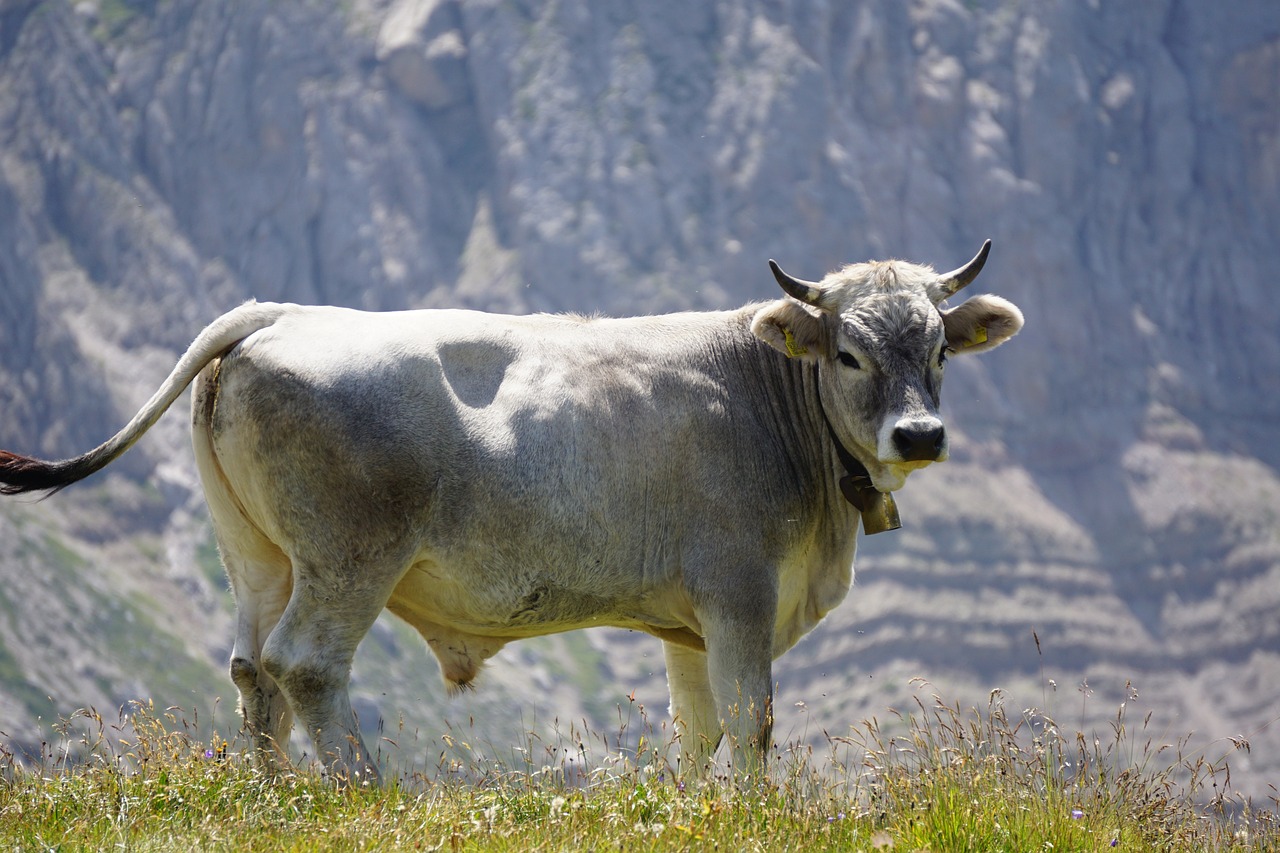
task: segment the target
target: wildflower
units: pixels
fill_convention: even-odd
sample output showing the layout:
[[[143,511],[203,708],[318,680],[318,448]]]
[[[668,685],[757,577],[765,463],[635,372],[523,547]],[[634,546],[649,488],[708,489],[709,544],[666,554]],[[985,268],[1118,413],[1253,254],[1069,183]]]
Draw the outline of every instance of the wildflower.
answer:
[[[1080,819],[1084,816],[1084,812],[1080,809],[1076,808],[1071,810],[1071,817],[1074,819]]]
[[[204,751],[203,755],[205,759],[212,759],[215,754],[213,749],[209,748]]]

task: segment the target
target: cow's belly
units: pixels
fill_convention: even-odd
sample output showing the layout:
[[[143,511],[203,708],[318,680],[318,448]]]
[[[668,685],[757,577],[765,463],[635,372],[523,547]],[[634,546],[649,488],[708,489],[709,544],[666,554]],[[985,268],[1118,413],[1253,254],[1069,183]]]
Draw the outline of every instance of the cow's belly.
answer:
[[[469,634],[512,640],[587,627],[610,626],[646,629],[683,629],[697,626],[683,592],[668,583],[647,591],[637,582],[559,567],[554,571],[545,571],[535,564],[517,569],[492,565],[486,568],[476,564],[448,565],[428,559],[414,563],[393,592],[388,608],[415,624],[424,623],[446,627]]]
[[[703,648],[699,628],[685,597],[678,589],[666,588],[644,593],[625,583],[588,585],[548,573],[512,571],[495,573],[470,565],[461,571],[430,560],[419,560],[407,571],[387,603],[388,609],[415,627],[438,659],[445,682],[452,688],[468,687],[486,661],[509,641],[588,627],[611,626],[637,629],[694,648]]]

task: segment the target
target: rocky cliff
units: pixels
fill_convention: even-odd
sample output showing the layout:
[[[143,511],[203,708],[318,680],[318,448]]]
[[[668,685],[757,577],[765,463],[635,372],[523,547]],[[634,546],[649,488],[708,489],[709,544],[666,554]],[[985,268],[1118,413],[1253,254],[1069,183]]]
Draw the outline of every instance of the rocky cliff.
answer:
[[[1024,308],[1028,331],[980,363],[956,361],[946,392],[954,459],[916,477],[900,497],[907,529],[864,542],[853,596],[779,666],[783,735],[845,728],[904,700],[915,674],[965,703],[1001,686],[1018,706],[1055,702],[1046,683],[1089,683],[1097,696],[1058,695],[1082,721],[1111,717],[1131,681],[1162,726],[1195,732],[1214,758],[1228,735],[1248,735],[1254,750],[1233,758],[1233,779],[1260,794],[1280,770],[1280,440],[1280,312],[1266,270],[1280,265],[1280,7],[1266,0],[1050,3],[1045,0],[725,0],[689,3],[361,0],[346,4],[172,0],[5,0],[0,22],[0,446],[53,457],[78,453],[113,433],[151,392],[191,337],[217,313],[249,297],[381,308],[439,306],[625,313],[726,306],[775,295],[765,259],[811,278],[842,262],[889,255],[954,267],[989,236],[996,245],[981,284]],[[37,743],[51,715],[140,696],[202,710],[232,690],[225,674],[230,618],[180,414],[174,413],[111,471],[45,502],[0,504],[0,727],[18,746]],[[446,705],[421,644],[386,619],[362,649],[355,674],[363,709],[419,730],[429,754],[441,718],[477,717],[502,739],[502,707],[608,726],[632,690],[656,709],[665,705],[657,640],[603,630],[511,647],[476,697]]]

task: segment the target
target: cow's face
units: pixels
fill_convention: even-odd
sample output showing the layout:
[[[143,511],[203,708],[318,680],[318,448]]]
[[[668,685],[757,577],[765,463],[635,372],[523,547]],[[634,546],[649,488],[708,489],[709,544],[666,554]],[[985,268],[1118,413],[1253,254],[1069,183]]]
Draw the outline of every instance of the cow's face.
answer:
[[[973,280],[985,262],[989,241],[971,262],[955,271],[939,275],[930,267],[898,261],[848,265],[817,283],[794,279],[771,262],[776,277],[790,298],[766,306],[757,314],[752,327],[756,335],[785,355],[816,363],[822,410],[842,442],[867,469],[877,489],[888,492],[900,488],[910,472],[947,457],[948,439],[938,409],[946,359],[952,355],[987,351],[1016,334],[1024,322],[1020,311],[1009,301],[993,296],[976,296],[951,309],[939,309],[940,303]]]

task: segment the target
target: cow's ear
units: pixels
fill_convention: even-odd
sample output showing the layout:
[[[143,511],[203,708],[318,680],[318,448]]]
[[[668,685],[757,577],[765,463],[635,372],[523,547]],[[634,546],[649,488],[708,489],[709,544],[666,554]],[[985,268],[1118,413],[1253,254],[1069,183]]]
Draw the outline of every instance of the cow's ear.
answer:
[[[817,309],[809,309],[792,299],[786,298],[767,304],[756,313],[751,328],[755,335],[770,346],[791,358],[814,360],[820,356],[823,350],[822,326],[820,318],[813,313]]]
[[[989,295],[979,295],[969,299],[954,308],[942,312],[947,344],[954,352],[963,354],[984,352],[998,346],[1016,334],[1022,328],[1024,321],[1021,311],[1012,303],[1000,297]]]

